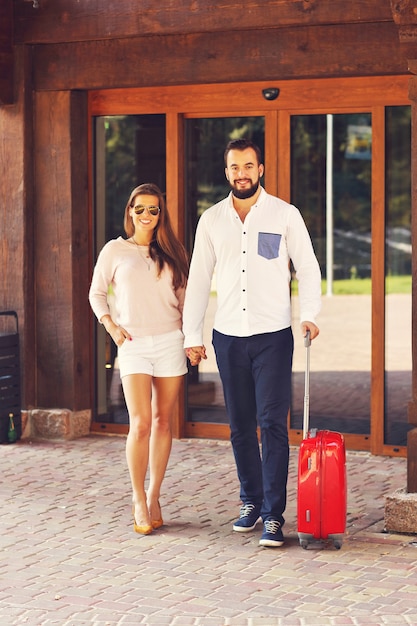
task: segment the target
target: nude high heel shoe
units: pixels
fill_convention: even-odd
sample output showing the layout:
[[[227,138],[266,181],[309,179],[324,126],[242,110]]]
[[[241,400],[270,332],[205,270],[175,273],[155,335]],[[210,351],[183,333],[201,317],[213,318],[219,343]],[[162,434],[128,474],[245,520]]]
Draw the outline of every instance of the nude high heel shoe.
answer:
[[[136,504],[132,503],[132,512],[134,524],[133,523],[134,531],[139,534],[148,535],[152,533],[153,528],[152,524],[139,525],[136,523],[135,512],[135,505]]]
[[[154,530],[158,529],[163,526],[164,523],[162,517],[158,520],[152,520],[151,525],[152,523],[152,527]]]
[[[162,516],[160,504],[158,499],[158,505],[160,512],[160,518],[155,520],[153,518],[151,521],[152,528],[155,530],[161,528],[163,525],[164,524]]]

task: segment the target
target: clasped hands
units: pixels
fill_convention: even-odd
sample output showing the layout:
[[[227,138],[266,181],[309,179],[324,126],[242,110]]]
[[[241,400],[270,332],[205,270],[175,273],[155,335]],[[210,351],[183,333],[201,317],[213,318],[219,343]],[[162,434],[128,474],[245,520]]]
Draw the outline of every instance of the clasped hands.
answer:
[[[198,365],[202,359],[207,359],[206,350],[205,346],[204,345],[198,346],[187,348],[185,350],[186,355],[190,362],[192,366]]]

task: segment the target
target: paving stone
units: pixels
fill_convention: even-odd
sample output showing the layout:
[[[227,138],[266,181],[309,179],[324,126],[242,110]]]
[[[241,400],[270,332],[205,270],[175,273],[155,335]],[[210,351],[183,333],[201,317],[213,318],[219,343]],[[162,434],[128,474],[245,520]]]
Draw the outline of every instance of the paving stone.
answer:
[[[0,624],[7,626],[125,626],[144,624],[148,626],[367,626],[391,624],[417,625],[417,544],[415,535],[384,533],[385,497],[406,485],[406,459],[371,456],[367,453],[351,451],[347,453],[348,497],[347,532],[341,550],[319,544],[302,551],[297,538],[296,505],[297,448],[291,448],[284,548],[274,549],[258,548],[261,526],[252,534],[233,533],[231,527],[239,512],[239,487],[229,441],[175,440],[161,499],[166,526],[144,538],[133,532],[130,508],[130,487],[124,452],[125,438],[92,436],[61,442],[23,440],[13,445],[0,447],[0,552]]]

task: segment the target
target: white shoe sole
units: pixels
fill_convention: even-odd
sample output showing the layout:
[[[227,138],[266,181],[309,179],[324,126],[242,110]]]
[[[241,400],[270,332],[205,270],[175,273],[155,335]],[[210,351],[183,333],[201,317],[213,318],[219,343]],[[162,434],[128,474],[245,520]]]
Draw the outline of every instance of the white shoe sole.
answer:
[[[280,547],[284,545],[284,541],[279,541],[267,539],[262,539],[259,541],[259,545],[261,546],[270,547]]]
[[[233,525],[233,531],[245,533],[253,531],[256,527],[256,526],[262,519],[260,516],[256,521],[254,525],[249,527],[245,527]]]

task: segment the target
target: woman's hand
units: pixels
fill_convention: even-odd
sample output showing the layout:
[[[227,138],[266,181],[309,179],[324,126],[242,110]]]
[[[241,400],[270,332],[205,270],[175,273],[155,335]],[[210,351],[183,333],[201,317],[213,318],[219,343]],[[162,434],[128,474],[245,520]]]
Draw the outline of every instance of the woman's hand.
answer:
[[[110,315],[105,315],[100,320],[108,333],[112,338],[115,344],[119,347],[127,340],[131,341],[132,339],[131,335],[122,327],[114,323]]]
[[[186,355],[190,362],[192,366],[198,365],[202,359],[207,359],[206,350],[205,345],[201,346],[191,347],[185,349]]]
[[[123,327],[119,326],[116,325],[114,330],[110,334],[113,340],[118,347],[120,347],[126,340],[130,341],[133,339],[130,335]]]

